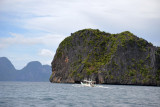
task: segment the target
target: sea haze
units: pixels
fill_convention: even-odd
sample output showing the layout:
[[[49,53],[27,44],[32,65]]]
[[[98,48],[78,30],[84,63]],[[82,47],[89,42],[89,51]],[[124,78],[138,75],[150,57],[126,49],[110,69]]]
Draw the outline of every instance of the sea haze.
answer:
[[[83,87],[79,84],[60,84],[45,82],[0,82],[0,107],[115,107],[113,106],[120,107],[159,107],[160,103],[160,87],[142,86],[137,86],[115,85],[99,85],[96,87]]]

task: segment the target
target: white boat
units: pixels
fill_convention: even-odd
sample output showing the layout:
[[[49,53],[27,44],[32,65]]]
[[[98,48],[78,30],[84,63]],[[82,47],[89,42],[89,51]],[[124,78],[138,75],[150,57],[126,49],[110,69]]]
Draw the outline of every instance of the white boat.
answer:
[[[83,80],[83,82],[81,82],[82,87],[83,86],[94,87],[95,87],[95,85],[96,81],[92,81],[91,79],[91,81],[87,80]]]

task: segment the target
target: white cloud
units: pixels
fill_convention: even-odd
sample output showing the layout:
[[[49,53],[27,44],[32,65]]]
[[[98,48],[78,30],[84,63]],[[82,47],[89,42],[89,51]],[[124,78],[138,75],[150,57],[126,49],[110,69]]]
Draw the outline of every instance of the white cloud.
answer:
[[[55,52],[48,49],[41,49],[38,54],[39,59],[38,60],[42,62],[43,65],[47,65],[45,64],[51,65],[51,63],[54,57],[55,53]]]
[[[16,16],[16,19],[13,18],[15,23],[20,23],[19,26],[25,28],[25,29],[34,30],[46,31],[52,33],[58,33],[56,34],[62,33],[67,34],[80,29],[87,28],[95,28],[104,29],[112,28],[109,30],[120,29],[130,29],[128,30],[137,29],[135,30],[141,29],[145,31],[149,29],[151,27],[148,21],[153,22],[156,18],[160,19],[160,15],[159,11],[160,9],[160,5],[159,7],[160,1],[158,0],[140,0],[142,1],[136,0],[67,0],[69,1],[63,0],[11,0],[13,1],[7,0],[3,0],[0,6],[0,11],[7,12],[5,13],[13,14],[13,16]]]
[[[158,36],[160,24],[159,22],[160,18],[160,12],[159,14],[160,6],[160,0],[66,0],[10,0],[0,0],[0,17],[3,16],[3,20],[12,21],[15,25],[28,30],[36,30],[48,32],[52,34],[62,34],[69,37],[69,34],[80,29],[87,28],[95,28],[102,29],[109,32],[119,33],[119,31],[127,30],[134,31],[139,32],[137,33],[144,32],[151,30],[152,36],[155,31]],[[155,25],[155,29],[152,29]],[[0,46],[1,48],[5,46]]]
[[[1,42],[0,48],[2,48],[15,45],[30,45],[28,46],[36,45],[40,44],[48,46],[57,46],[65,37],[62,35],[51,34],[47,34],[43,36],[42,35],[37,37],[38,36],[34,37],[29,37],[19,34],[14,33],[10,33],[11,37],[6,37],[0,38],[0,44]]]
[[[47,49],[42,49],[39,54],[40,55],[42,56],[53,57],[55,53],[54,53],[51,51]]]
[[[138,34],[149,31],[152,37],[156,39],[155,32],[159,36],[159,32],[160,22],[159,24],[160,16],[159,12],[160,8],[160,0],[66,0],[11,0],[0,0],[0,20],[10,22],[19,27],[29,30],[37,30],[43,32],[43,31],[47,32],[46,38],[54,38],[47,35],[56,35],[54,34],[61,35],[69,36],[69,34],[80,29],[89,28],[96,28],[104,30],[110,32],[119,33],[120,31],[127,30],[134,31]],[[36,41],[32,40],[25,41],[21,41],[24,44],[24,42],[31,44],[35,44]],[[5,47],[5,45],[1,43],[0,47]],[[42,41],[40,37],[37,43]],[[13,37],[12,40],[19,37]],[[20,41],[15,40],[19,43]],[[21,35],[28,36],[23,34]],[[141,35],[144,36],[146,35]]]

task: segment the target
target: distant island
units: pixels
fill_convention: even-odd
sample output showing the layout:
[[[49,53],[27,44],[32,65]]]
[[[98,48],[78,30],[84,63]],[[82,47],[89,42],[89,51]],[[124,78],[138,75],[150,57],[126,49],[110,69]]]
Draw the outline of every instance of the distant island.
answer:
[[[31,82],[36,81],[49,81],[49,78],[51,74],[51,66],[47,65],[42,65],[40,62],[36,61],[29,62],[24,68],[20,70],[16,70],[15,68],[8,58],[4,57],[0,57],[0,81],[33,81]]]
[[[121,33],[115,34],[106,33],[101,31],[97,29],[83,29],[71,34],[71,35],[63,40],[60,44],[53,59],[52,64],[52,73],[50,77],[50,82],[61,83],[80,83],[84,79],[91,79],[95,81],[99,84],[122,84],[141,85],[145,85],[160,86],[160,47],[155,47],[150,43],[143,39],[136,36],[129,31],[125,31]]]

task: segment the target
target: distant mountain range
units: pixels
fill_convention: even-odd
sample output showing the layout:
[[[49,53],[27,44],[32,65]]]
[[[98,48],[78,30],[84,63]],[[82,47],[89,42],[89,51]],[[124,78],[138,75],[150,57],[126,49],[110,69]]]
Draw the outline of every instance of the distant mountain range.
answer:
[[[8,58],[4,57],[0,57],[0,81],[49,81],[49,78],[52,72],[51,71],[51,66],[47,65],[42,65],[40,62],[36,61],[29,62],[24,68],[20,70],[16,70],[14,66]]]

